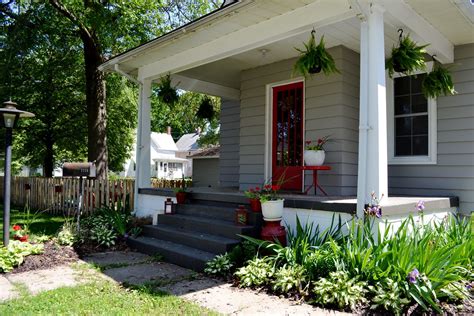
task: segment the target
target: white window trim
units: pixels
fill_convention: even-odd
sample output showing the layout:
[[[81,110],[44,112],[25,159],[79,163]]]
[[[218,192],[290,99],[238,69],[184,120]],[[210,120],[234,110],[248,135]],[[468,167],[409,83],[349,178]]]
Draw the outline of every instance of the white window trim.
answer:
[[[273,140],[272,136],[273,120],[273,88],[276,87],[295,83],[302,82],[303,84],[303,111],[304,115],[303,124],[303,134],[305,135],[306,130],[305,125],[306,116],[305,81],[304,77],[297,77],[295,78],[271,83],[266,85],[266,91],[265,114],[265,135],[264,176],[265,180],[271,179],[272,175],[272,148]],[[304,188],[304,176],[303,178],[303,190]],[[303,138],[303,147],[305,138]]]
[[[393,165],[431,165],[437,163],[437,100],[433,98],[428,98],[428,156],[409,156],[399,157],[395,156],[395,135],[394,112],[394,80],[387,76],[386,80],[387,86],[387,113],[388,157],[388,164]],[[427,72],[431,71],[434,63],[431,62],[426,63]],[[403,77],[403,74],[395,74],[393,78]],[[420,74],[425,73],[424,71],[418,71],[413,74]]]

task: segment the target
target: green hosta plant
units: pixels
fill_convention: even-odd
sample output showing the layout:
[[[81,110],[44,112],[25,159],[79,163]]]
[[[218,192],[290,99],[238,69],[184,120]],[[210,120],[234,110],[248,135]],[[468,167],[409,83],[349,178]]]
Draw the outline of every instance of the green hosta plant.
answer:
[[[76,241],[77,237],[76,233],[76,229],[73,222],[71,221],[66,221],[62,226],[57,235],[57,240],[60,245],[71,246],[73,246]]]
[[[398,282],[395,281],[389,278],[376,284],[376,286],[369,286],[369,290],[374,296],[371,301],[372,302],[371,309],[378,309],[380,308],[393,313],[396,315],[399,315],[403,313],[403,308],[411,301],[407,298],[407,294],[403,286],[399,286]],[[406,283],[404,280],[404,284]]]
[[[316,45],[315,36],[315,31],[313,30],[310,37],[308,43],[304,43],[305,50],[301,50],[297,48],[294,48],[301,54],[299,58],[294,65],[293,74],[299,73],[306,77],[315,73],[319,73],[322,69],[325,75],[329,75],[333,73],[339,73],[339,71],[336,67],[335,62],[332,56],[327,51],[325,47],[324,40],[324,36],[322,36],[318,45]]]
[[[272,287],[275,291],[282,293],[288,293],[294,291],[303,292],[303,290],[307,281],[306,272],[303,266],[297,265],[290,265],[284,266],[275,271],[274,275],[274,279]]]
[[[224,254],[218,255],[211,260],[206,263],[206,267],[204,270],[205,273],[213,275],[225,275],[230,272],[231,268],[233,267],[233,263],[231,262],[230,255],[228,253]]]
[[[262,286],[270,283],[274,273],[274,267],[272,262],[270,258],[259,258],[257,257],[252,260],[248,261],[247,265],[239,269],[235,272],[235,276],[239,279],[240,283],[239,284],[240,287],[247,287]]]
[[[422,90],[425,97],[430,98],[436,98],[442,95],[453,95],[456,93],[451,75],[447,69],[442,67],[440,63],[435,60],[434,63],[434,67],[432,71],[426,75],[423,81],[422,86]]]
[[[392,78],[395,72],[399,72],[408,75],[412,74],[417,71],[426,69],[425,62],[425,54],[428,52],[424,49],[429,45],[422,45],[420,46],[415,42],[408,36],[402,37],[401,33],[398,47],[393,47],[391,57],[386,60],[386,69],[388,69],[389,75]]]
[[[324,306],[336,306],[339,310],[349,306],[352,311],[359,305],[367,302],[365,296],[367,291],[364,287],[365,283],[355,278],[351,278],[347,272],[343,271],[334,271],[336,272],[331,272],[328,278],[322,278],[314,283],[313,293],[315,294],[314,302]]]
[[[0,247],[0,272],[10,272],[15,267],[23,263],[25,257],[29,255],[39,254],[43,252],[43,244],[31,244],[27,242],[11,241],[8,247]]]

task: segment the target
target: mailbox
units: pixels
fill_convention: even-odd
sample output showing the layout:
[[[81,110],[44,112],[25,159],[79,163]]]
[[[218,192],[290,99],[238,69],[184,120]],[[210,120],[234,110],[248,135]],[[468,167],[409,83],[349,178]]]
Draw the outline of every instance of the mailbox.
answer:
[[[78,163],[64,163],[63,166],[63,177],[96,177],[96,167],[95,163],[91,162],[87,162],[85,163],[82,162]]]

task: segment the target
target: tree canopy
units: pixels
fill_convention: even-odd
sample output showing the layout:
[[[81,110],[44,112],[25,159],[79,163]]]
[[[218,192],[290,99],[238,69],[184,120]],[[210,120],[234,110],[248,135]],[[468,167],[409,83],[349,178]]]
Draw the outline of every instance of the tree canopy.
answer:
[[[60,162],[68,160],[97,160],[103,177],[108,169],[119,171],[130,152],[136,127],[137,87],[125,79],[113,74],[105,75],[97,70],[98,65],[113,55],[147,41],[218,7],[222,1],[186,0],[168,0],[162,1],[140,0],[116,0],[112,1],[92,0],[50,0],[46,1],[12,1],[0,3],[0,69],[3,74],[0,78],[0,99],[5,100],[11,98],[19,104],[19,108],[37,114],[35,119],[22,121],[15,133],[15,158],[30,166],[43,166],[46,175],[50,176],[53,168]],[[153,101],[153,129],[158,131],[171,124],[176,132],[183,133],[192,131],[198,126],[205,127],[206,121],[196,121],[194,116],[197,104],[202,96],[191,93],[182,93],[176,109],[172,110]],[[218,101],[214,100],[215,110],[219,109]],[[107,89],[107,103],[104,97]]]

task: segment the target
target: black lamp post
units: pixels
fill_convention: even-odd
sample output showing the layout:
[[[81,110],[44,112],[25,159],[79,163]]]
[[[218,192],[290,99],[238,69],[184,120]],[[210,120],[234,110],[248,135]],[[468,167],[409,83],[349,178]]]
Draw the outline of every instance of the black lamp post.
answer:
[[[4,107],[0,109],[0,126],[4,127],[6,128],[5,135],[5,156],[4,179],[4,195],[3,232],[3,244],[6,248],[9,243],[10,215],[11,168],[11,156],[12,134],[12,130],[16,125],[19,118],[26,117],[34,117],[34,114],[16,109],[16,103],[11,101],[4,102]]]

